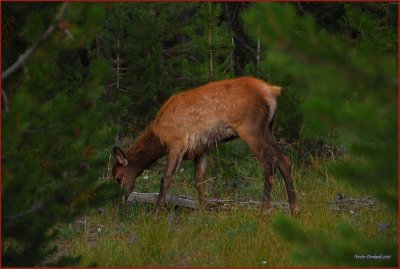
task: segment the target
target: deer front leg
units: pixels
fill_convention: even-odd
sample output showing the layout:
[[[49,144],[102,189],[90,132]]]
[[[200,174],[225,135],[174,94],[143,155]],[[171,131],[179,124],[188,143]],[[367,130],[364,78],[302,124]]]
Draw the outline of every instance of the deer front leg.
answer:
[[[182,154],[179,152],[174,151],[176,152],[170,152],[168,156],[168,160],[165,172],[165,174],[161,179],[159,196],[155,206],[154,211],[155,216],[158,216],[162,207],[164,206],[166,194],[169,187],[172,181],[173,176],[177,169],[179,165],[182,158]]]
[[[196,155],[194,159],[195,173],[195,180],[198,192],[199,206],[202,209],[205,205],[205,175],[207,163],[206,155],[204,152],[203,154],[197,155]]]

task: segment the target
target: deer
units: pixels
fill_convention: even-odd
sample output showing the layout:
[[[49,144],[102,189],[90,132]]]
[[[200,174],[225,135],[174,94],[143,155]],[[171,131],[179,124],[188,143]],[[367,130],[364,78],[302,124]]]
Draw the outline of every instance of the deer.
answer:
[[[126,152],[116,146],[111,150],[114,161],[112,169],[112,176],[125,191],[125,203],[134,188],[136,179],[146,168],[157,160],[166,155],[167,161],[164,174],[161,178],[159,195],[153,210],[156,217],[164,205],[167,191],[182,160],[192,160],[194,164],[194,176],[197,188],[199,204],[202,208],[206,204],[205,193],[206,155],[207,151],[219,144],[238,138],[242,139],[263,168],[264,176],[264,187],[261,208],[262,213],[270,213],[271,193],[274,182],[274,167],[278,168],[284,180],[291,214],[296,216],[299,212],[291,172],[291,165],[290,160],[279,147],[273,133],[273,129],[277,99],[281,92],[281,87],[273,85],[253,77],[243,77],[213,82],[173,95],[162,105],[155,118],[148,125]]]

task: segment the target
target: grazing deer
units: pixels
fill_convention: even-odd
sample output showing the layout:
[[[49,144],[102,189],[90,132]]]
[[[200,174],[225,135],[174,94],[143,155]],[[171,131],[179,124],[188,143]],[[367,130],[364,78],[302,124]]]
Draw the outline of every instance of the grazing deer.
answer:
[[[276,98],[280,94],[281,88],[252,77],[245,77],[214,82],[176,94],[168,99],[161,108],[156,117],[141,134],[137,140],[125,153],[118,147],[113,147],[113,155],[115,159],[112,172],[114,178],[126,191],[125,200],[134,188],[136,178],[141,174],[143,170],[162,156],[167,155],[167,163],[164,175],[161,179],[159,196],[154,209],[156,216],[164,204],[167,190],[180,163],[183,158],[194,161],[196,181],[200,206],[205,204],[204,188],[206,164],[206,153],[208,149],[216,145],[239,137],[246,142],[251,151],[263,167],[265,179],[264,184],[264,194],[262,204],[262,212],[268,212],[270,201],[271,190],[274,182],[273,166],[277,165],[285,181],[291,213],[296,214],[299,210],[296,204],[296,197],[291,175],[290,161],[278,146],[272,132],[276,106]]]

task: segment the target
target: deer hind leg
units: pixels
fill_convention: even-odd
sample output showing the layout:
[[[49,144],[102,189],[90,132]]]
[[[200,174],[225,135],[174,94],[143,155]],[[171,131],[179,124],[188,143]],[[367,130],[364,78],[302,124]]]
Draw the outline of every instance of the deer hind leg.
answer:
[[[264,213],[269,213],[271,200],[271,193],[274,182],[273,164],[272,163],[270,158],[265,158],[263,155],[263,159],[264,177],[264,187],[263,198],[261,208],[261,212]]]
[[[199,205],[201,208],[204,207],[205,203],[205,175],[207,163],[206,155],[207,154],[203,153],[202,154],[196,155],[194,159],[195,173],[195,180],[198,192]]]
[[[279,170],[284,180],[288,197],[288,200],[292,216],[293,215],[298,215],[300,211],[296,201],[296,196],[292,178],[291,173],[291,167],[290,160],[283,152],[278,146],[275,141],[272,144],[274,151],[276,159],[276,163]]]
[[[237,130],[238,133],[242,140],[246,142],[253,154],[259,161],[263,168],[264,172],[264,185],[263,198],[261,208],[261,213],[268,213],[270,205],[272,188],[274,183],[273,168],[273,164],[272,151],[267,145],[264,140],[263,134],[263,130],[258,132],[257,129],[247,128],[243,127],[243,128]],[[262,128],[257,128],[259,130]],[[253,130],[253,132],[250,131]]]
[[[296,196],[292,178],[291,173],[291,169],[290,160],[283,152],[278,146],[275,138],[272,133],[272,129],[269,125],[265,130],[264,135],[265,142],[267,147],[269,148],[268,152],[270,152],[273,160],[273,164],[277,166],[284,180],[288,197],[289,204],[292,215],[296,215],[300,212],[296,202]]]
[[[157,202],[154,209],[154,213],[157,217],[164,204],[167,191],[172,181],[173,176],[178,168],[183,156],[182,151],[180,150],[174,150],[169,152],[168,157],[167,165],[166,167],[164,176],[161,179],[160,190]]]

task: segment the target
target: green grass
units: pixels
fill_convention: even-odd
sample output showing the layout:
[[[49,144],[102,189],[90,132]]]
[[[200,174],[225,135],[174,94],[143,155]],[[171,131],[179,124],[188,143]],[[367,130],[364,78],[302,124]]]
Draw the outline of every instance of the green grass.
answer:
[[[63,254],[81,255],[79,266],[124,267],[150,267],[157,266],[180,267],[277,267],[300,266],[335,266],[339,264],[326,260],[306,260],[296,259],[294,253],[299,250],[297,245],[278,236],[271,226],[277,214],[289,216],[289,212],[283,209],[274,209],[269,217],[261,216],[258,208],[234,208],[216,211],[196,211],[168,208],[158,219],[154,219],[151,211],[153,206],[139,204],[122,207],[118,207],[110,203],[101,215],[95,210],[86,214],[86,222],[81,218],[79,223],[61,227],[61,237],[58,242]],[[340,183],[329,175],[324,162],[314,159],[308,166],[293,164],[293,173],[301,214],[296,220],[304,232],[317,238],[319,234],[328,240],[339,240],[338,229],[341,225],[346,224],[369,238],[389,242],[397,242],[397,212],[393,213],[382,205],[372,209],[357,209],[358,219],[354,218],[354,213],[349,211],[334,213],[329,204],[339,192],[354,197],[365,197],[370,195]],[[209,156],[212,160],[209,165],[207,179],[216,178],[207,182],[207,195],[242,200],[259,200],[262,196],[263,182],[261,168],[240,141],[235,144],[221,148]],[[184,162],[176,175],[168,193],[197,196],[193,176],[193,165],[189,162]],[[135,191],[144,192],[158,191],[164,160],[162,160],[139,178]],[[287,201],[286,193],[282,179],[278,176],[275,182],[272,197],[272,201]],[[389,224],[383,233],[379,228],[380,223]],[[372,260],[370,266],[377,266]]]

